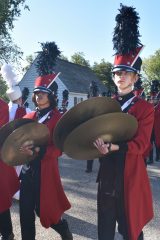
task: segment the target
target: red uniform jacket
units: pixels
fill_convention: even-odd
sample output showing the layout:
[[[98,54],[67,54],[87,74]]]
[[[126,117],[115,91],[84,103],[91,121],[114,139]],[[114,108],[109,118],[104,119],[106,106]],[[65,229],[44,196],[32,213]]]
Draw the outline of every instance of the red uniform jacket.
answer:
[[[32,111],[28,108],[23,107],[25,106],[19,106],[17,103],[9,102],[9,121],[15,120],[16,119],[20,119],[25,115],[31,112]]]
[[[61,116],[58,110],[53,110],[49,115],[47,119],[44,124],[46,124],[49,129],[50,133],[50,139],[46,152],[44,156],[41,160],[41,179],[40,202],[40,220],[43,226],[47,228],[51,226],[51,224],[55,224],[58,223],[64,211],[68,210],[71,206],[64,192],[60,177],[58,166],[58,161],[57,159],[61,154],[60,150],[55,147],[52,141],[52,139],[54,128],[57,122]],[[36,112],[32,112],[32,113],[25,115],[24,119],[25,118],[36,119]]]
[[[149,103],[141,99],[140,99],[129,109],[129,113],[136,117],[138,124],[138,128],[137,132],[135,136],[131,141],[127,142],[128,146],[128,150],[126,155],[124,177],[125,201],[126,215],[129,228],[129,232],[130,240],[137,240],[138,237],[143,228],[153,217],[152,195],[150,187],[149,179],[148,177],[146,168],[143,157],[150,143],[150,138],[152,130],[154,119],[154,110],[153,106]]]
[[[27,109],[23,107],[19,107],[19,109],[18,107],[16,111],[15,118],[13,119],[18,119],[23,118],[23,116],[27,114],[26,110]]]
[[[0,160],[0,213],[1,213],[10,208],[12,202],[12,198],[19,188],[19,182],[18,177],[14,168],[9,166],[8,166]],[[8,104],[6,103],[1,99],[0,100],[0,127],[1,127],[9,121],[9,117]]]
[[[154,127],[154,131],[155,139],[156,147],[160,148],[160,101],[155,107],[155,114]]]

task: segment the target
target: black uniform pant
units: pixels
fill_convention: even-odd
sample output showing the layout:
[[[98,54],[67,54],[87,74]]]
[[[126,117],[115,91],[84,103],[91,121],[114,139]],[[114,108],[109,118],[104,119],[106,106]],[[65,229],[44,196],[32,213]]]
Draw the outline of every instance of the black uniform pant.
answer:
[[[31,169],[25,173],[23,176],[23,173],[21,177],[20,198],[20,218],[21,230],[22,240],[35,240],[36,233],[35,224],[35,219],[36,215],[40,217],[40,171],[35,171],[34,173]],[[57,225],[55,224],[51,225],[52,230],[53,229],[61,235],[63,235],[68,230],[68,226],[66,222],[62,219],[61,218]]]
[[[87,160],[87,166],[86,170],[88,171],[92,171],[93,165],[93,161],[95,160]]]
[[[2,236],[2,237],[7,239],[12,233],[13,229],[12,228],[11,216],[9,208],[8,210],[4,211],[6,212],[0,213],[0,233]]]
[[[33,176],[33,173],[29,169],[23,176],[23,173],[21,178],[20,197],[20,218],[21,230],[22,240],[35,240],[36,231],[35,228],[35,212],[39,217],[40,209],[40,177],[38,173],[37,174]]]
[[[125,240],[129,240],[128,234],[128,230],[125,213],[123,193],[116,196],[115,195],[114,190],[112,194],[107,193],[101,189],[101,185],[99,182],[98,191],[97,203],[98,213],[98,240],[114,240],[116,224],[117,221],[118,225],[118,232],[122,235]],[[143,231],[138,238],[138,240],[143,240]]]
[[[151,140],[150,139],[152,146],[154,145],[155,146],[156,154],[156,159],[154,160],[159,161],[160,155],[160,150],[159,146],[158,148],[156,144],[154,131],[152,131]],[[153,163],[153,147],[150,152],[149,158],[149,162],[152,163]]]

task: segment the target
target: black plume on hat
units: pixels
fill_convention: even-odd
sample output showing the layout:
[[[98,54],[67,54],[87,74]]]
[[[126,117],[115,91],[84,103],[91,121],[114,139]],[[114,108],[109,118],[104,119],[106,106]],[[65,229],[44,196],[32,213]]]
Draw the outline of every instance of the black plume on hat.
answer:
[[[159,80],[152,80],[151,87],[151,93],[158,93],[159,92],[160,82]]]
[[[63,98],[64,99],[68,100],[69,91],[66,89],[62,92]]]
[[[139,18],[138,14],[133,7],[123,6],[125,5],[121,4],[120,5],[121,8],[119,9],[120,13],[118,15],[117,13],[116,19],[115,19],[117,23],[115,29],[114,27],[113,44],[113,49],[115,50],[115,54],[125,55],[131,52],[134,52],[136,48],[142,46],[142,45],[139,38],[140,36],[138,28],[140,27],[138,25],[140,17]]]
[[[27,87],[23,87],[25,88],[22,90],[22,99],[24,103],[27,99],[29,95],[29,89]]]
[[[142,84],[143,83],[140,77],[136,82],[135,81],[134,88],[136,90],[144,88],[142,86]]]
[[[57,57],[60,55],[61,51],[60,51],[55,43],[56,42],[47,42],[45,43],[40,43],[42,48],[42,51],[40,53],[36,66],[38,72],[40,77],[41,76],[51,74],[54,72],[54,65],[55,67]]]

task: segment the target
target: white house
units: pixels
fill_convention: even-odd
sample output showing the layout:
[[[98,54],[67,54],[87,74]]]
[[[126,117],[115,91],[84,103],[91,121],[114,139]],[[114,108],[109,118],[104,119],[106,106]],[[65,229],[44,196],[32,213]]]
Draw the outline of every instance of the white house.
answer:
[[[106,88],[103,84],[97,77],[92,70],[88,67],[83,66],[69,62],[65,60],[59,59],[57,59],[55,67],[55,73],[61,72],[59,73],[61,73],[55,81],[56,82],[58,86],[58,90],[57,94],[58,98],[58,108],[61,108],[62,101],[63,97],[62,93],[65,89],[69,91],[68,108],[69,109],[74,106],[78,103],[82,101],[87,99],[88,92],[91,81],[95,81],[96,82],[98,87],[99,87],[100,93],[105,92],[108,90]],[[34,86],[35,79],[39,76],[37,72],[36,67],[37,57],[32,64],[29,69],[23,77],[19,84],[20,88],[22,89],[27,86],[30,92],[29,96],[27,100],[31,109],[34,109],[34,106],[32,102],[32,93]]]

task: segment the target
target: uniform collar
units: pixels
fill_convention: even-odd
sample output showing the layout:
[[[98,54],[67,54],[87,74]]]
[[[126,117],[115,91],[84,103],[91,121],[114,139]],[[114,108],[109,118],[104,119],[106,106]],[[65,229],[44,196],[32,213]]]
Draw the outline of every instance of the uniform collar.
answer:
[[[50,111],[52,110],[52,107],[51,106],[47,108],[41,110],[37,108],[36,110],[38,118],[39,119],[43,117],[45,115]]]
[[[135,96],[132,90],[131,92],[125,95],[121,96],[117,94],[116,100],[117,98],[117,100],[120,104],[121,105],[130,99]]]

